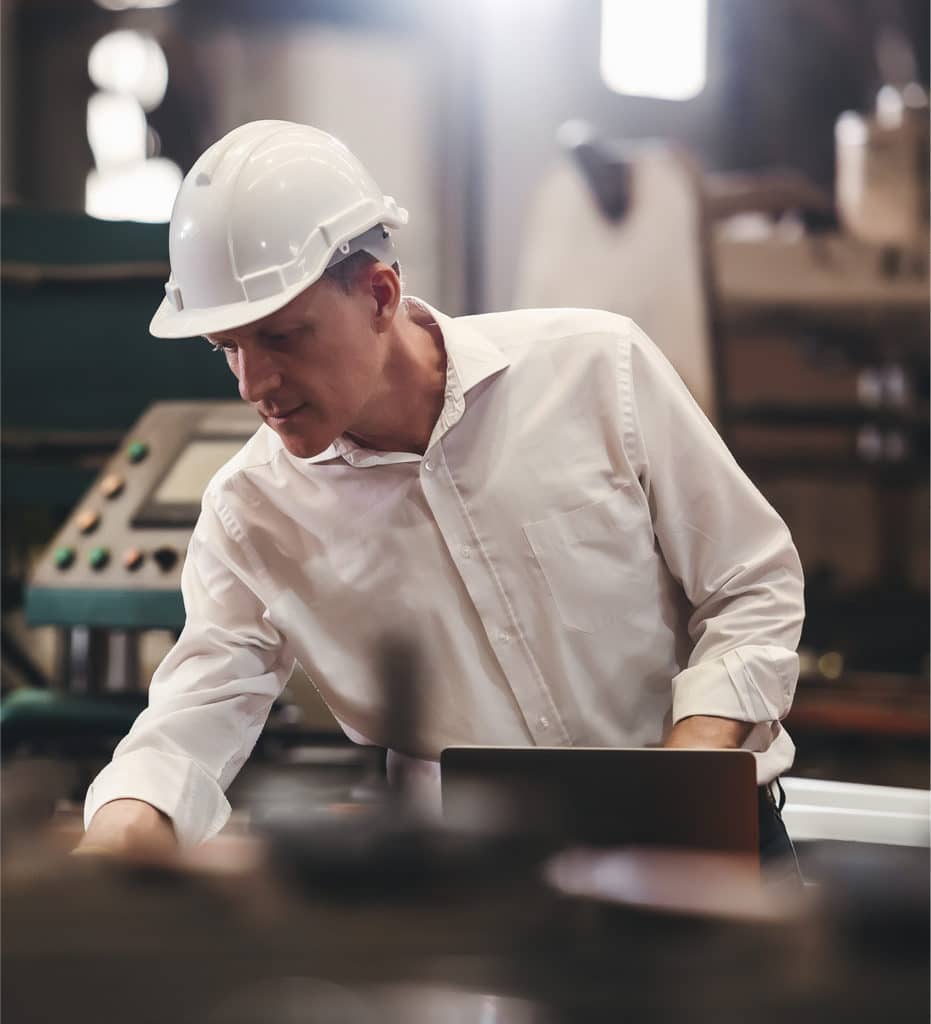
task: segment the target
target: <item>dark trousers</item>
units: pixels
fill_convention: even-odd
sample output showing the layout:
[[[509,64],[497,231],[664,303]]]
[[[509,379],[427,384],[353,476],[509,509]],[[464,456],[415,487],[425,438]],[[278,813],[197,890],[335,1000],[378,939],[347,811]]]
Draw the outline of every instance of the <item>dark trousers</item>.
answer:
[[[781,884],[802,884],[796,853],[783,821],[781,812],[785,803],[785,792],[778,780],[758,788],[759,845],[761,867],[766,881]]]

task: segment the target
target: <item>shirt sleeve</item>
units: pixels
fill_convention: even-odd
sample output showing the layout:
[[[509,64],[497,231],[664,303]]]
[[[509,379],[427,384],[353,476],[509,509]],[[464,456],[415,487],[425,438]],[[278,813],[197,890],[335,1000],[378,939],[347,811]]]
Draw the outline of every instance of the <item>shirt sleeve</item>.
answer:
[[[171,818],[181,845],[193,845],[216,835],[231,813],[224,792],[253,749],[273,702],[286,684],[294,664],[287,643],[268,619],[267,610],[247,582],[257,567],[249,565],[249,548],[229,517],[212,509],[206,499],[185,559],[181,584],[187,620],[180,638],[153,675],[149,690],[149,703],[114,752],[114,757],[90,785],[85,804],[85,827],[102,804],[124,797],[147,801]]]
[[[621,388],[627,387],[629,448],[649,504],[656,540],[669,569],[680,583],[693,609],[687,626],[693,647],[687,666],[672,679],[673,724],[690,715],[710,715],[752,723],[776,723],[789,712],[798,677],[797,647],[804,615],[803,578],[799,558],[786,525],[744,473],[661,352],[636,326],[630,325],[627,372],[620,373]],[[773,738],[781,731],[777,725],[756,731]]]

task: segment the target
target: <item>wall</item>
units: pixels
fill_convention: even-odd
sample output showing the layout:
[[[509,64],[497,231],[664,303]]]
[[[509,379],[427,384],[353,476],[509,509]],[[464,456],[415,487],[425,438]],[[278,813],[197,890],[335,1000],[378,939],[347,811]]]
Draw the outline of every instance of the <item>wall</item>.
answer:
[[[410,211],[410,222],[396,236],[407,289],[428,298],[437,294],[439,250],[433,167],[430,158],[431,143],[428,72],[418,37],[391,37],[358,28],[309,24],[276,25],[246,34],[234,28],[218,27],[199,40],[199,62],[206,71],[212,102],[211,131],[215,138],[246,120],[276,118],[310,123],[341,138],[364,163],[384,190]]]

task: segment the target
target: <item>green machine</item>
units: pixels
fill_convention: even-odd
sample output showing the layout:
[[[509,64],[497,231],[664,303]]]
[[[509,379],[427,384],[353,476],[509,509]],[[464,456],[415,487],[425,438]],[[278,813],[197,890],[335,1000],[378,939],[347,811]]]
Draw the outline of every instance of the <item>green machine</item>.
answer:
[[[157,341],[148,335],[148,323],[161,298],[168,271],[168,225],[100,221],[80,214],[10,207],[2,210],[2,262],[0,268],[3,373],[0,382],[0,443],[2,447],[2,666],[4,738],[8,738],[7,724],[40,716],[30,731],[53,730],[55,715],[74,720],[67,706],[89,693],[105,691],[104,663],[121,650],[126,688],[133,689],[137,630],[146,625],[180,628],[181,604],[176,575],[181,564],[160,576],[162,591],[134,604],[103,597],[106,571],[93,572],[95,599],[57,601],[47,587],[27,596],[26,581],[38,568],[40,579],[48,548],[95,481],[123,455],[122,440],[157,401],[213,402],[237,398],[227,367],[203,344],[189,340]],[[32,634],[22,629],[22,609],[28,603],[29,622],[60,625],[57,666],[50,679],[32,652]],[[151,458],[133,465],[123,495],[106,506],[110,513],[129,501],[142,477],[163,466],[165,447],[157,438],[150,443]],[[108,621],[101,603],[109,600],[115,610],[136,608],[133,622]],[[132,576],[137,596],[142,582],[158,563],[149,558],[144,570]],[[105,547],[112,516],[104,517],[94,547]],[[184,528],[174,527],[172,546],[184,552]],[[82,714],[98,715],[89,702]],[[81,576],[76,564],[70,578]]]
[[[30,626],[58,626],[61,644],[60,671],[52,686],[19,687],[4,697],[0,713],[4,750],[9,751],[37,742],[66,749],[120,738],[145,704],[146,681],[140,674],[140,641],[146,629],[180,631],[185,621],[180,585],[186,550],[207,482],[261,424],[255,412],[242,402],[156,402],[131,428],[64,521],[33,568],[25,590],[25,614]]]
[[[168,272],[168,226],[104,221],[77,214],[7,208],[2,211],[2,262],[0,266],[0,297],[3,307],[3,373],[0,387],[5,509],[40,504],[69,508],[92,479],[102,454],[107,456],[144,410],[157,400],[230,399],[237,397],[227,369],[202,343],[154,341],[148,334],[148,322],[161,299]]]

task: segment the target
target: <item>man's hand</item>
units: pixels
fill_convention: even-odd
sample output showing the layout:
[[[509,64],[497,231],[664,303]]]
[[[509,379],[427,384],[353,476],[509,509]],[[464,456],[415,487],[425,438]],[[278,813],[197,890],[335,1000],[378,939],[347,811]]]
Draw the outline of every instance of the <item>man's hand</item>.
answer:
[[[663,745],[668,748],[705,748],[720,749],[739,748],[746,739],[753,728],[753,724],[719,717],[697,715],[682,719],[672,728]]]
[[[170,819],[151,805],[143,801],[132,799],[119,799],[104,804],[96,813],[91,821],[87,831],[74,852],[81,854],[109,854],[120,857],[162,860],[171,860],[177,855],[178,843]]]

